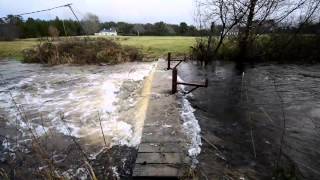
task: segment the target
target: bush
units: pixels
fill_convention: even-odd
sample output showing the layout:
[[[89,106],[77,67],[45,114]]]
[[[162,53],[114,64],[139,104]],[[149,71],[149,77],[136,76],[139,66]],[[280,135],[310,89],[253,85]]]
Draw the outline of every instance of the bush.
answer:
[[[204,62],[206,59],[207,52],[206,54],[207,41],[205,39],[199,38],[197,40],[196,38],[196,43],[192,48],[191,46],[191,51],[190,53],[192,57],[191,58],[191,59],[196,60],[202,62]]]
[[[129,58],[129,59],[137,61],[138,60],[139,60],[143,59],[143,55],[141,51],[140,51],[136,48],[129,46],[124,46],[124,50]]]
[[[218,59],[231,60],[236,60],[237,56],[239,52],[238,43],[236,39],[229,39],[224,43],[223,43],[218,51],[216,56]]]
[[[320,62],[320,36],[316,35],[298,35],[294,37],[287,35],[270,35],[269,41],[265,42],[261,48],[263,53],[263,60],[268,60],[282,62],[292,62],[305,63],[303,62],[311,63]]]
[[[251,46],[248,51],[247,60],[255,62],[264,61],[270,61],[284,63],[320,63],[320,35],[296,35],[296,36],[288,34],[270,34],[260,36],[254,40]],[[239,52],[238,39],[234,38],[226,39],[215,56],[215,58],[222,60],[228,60],[239,61]]]
[[[123,62],[134,61],[138,61],[143,59],[142,53],[137,49],[132,47],[126,46],[123,47],[119,44],[111,40],[107,39],[69,39],[55,42],[46,42],[35,48],[31,49],[23,50],[24,62],[31,63],[44,63],[52,65],[63,64],[97,64],[101,63],[114,64]]]

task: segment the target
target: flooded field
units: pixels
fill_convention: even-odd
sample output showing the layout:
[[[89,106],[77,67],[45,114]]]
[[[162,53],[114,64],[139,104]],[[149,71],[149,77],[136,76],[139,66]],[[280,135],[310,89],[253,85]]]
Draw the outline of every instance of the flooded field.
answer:
[[[91,174],[90,169],[102,169],[96,176],[105,177],[129,176],[132,158],[141,137],[141,124],[137,123],[134,114],[136,110],[136,105],[139,100],[144,78],[148,76],[154,65],[153,63],[127,63],[119,65],[109,66],[59,66],[49,67],[37,64],[23,64],[17,61],[9,60],[1,60],[0,65],[0,167],[8,173],[15,174],[16,179],[24,179],[28,177],[45,177],[56,174],[69,178],[75,177],[85,178]]]
[[[188,97],[192,105],[196,110],[195,114],[200,124],[203,141],[201,153],[198,159],[200,170],[210,179],[222,178],[227,179],[269,179],[273,176],[292,178],[297,176],[301,179],[319,179],[320,173],[320,80],[319,65],[291,65],[263,64],[238,68],[235,64],[226,62],[218,62],[205,68],[190,64],[184,64],[180,67],[179,76],[185,81],[193,81],[208,77],[210,86],[206,89],[200,89],[193,92],[193,96]]]

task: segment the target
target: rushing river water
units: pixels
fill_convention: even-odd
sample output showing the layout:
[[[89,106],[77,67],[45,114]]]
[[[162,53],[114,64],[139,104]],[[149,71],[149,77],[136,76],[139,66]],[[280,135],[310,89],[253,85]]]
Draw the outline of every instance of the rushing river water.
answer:
[[[203,141],[202,153],[199,157],[200,167],[211,179],[215,179],[229,176],[237,179],[241,177],[253,179],[269,179],[276,172],[275,168],[282,169],[288,174],[293,171],[303,179],[319,179],[320,173],[320,80],[320,65],[293,65],[261,64],[247,67],[239,70],[233,63],[223,62],[218,62],[205,68],[189,64],[183,64],[180,68],[179,75],[185,81],[199,80],[208,77],[209,81],[209,88],[196,90],[190,98],[191,103],[197,111],[195,113],[201,127],[203,137],[216,146],[217,150]],[[280,145],[282,153],[279,159]]]
[[[112,66],[59,66],[49,67],[37,64],[23,64],[19,62],[3,60],[0,65],[0,166],[21,179],[31,179],[40,173],[44,169],[50,169],[45,160],[43,148],[49,153],[50,159],[55,166],[55,172],[68,178],[77,177],[88,178],[88,169],[82,160],[88,158],[97,172],[106,172],[105,167],[110,168],[110,174],[98,174],[99,177],[122,176],[130,175],[130,165],[140,138],[138,125],[132,115],[135,111],[144,77],[148,76],[153,67],[153,63],[129,63]],[[201,153],[198,158],[200,169],[211,179],[231,177],[236,180],[243,176],[252,179],[269,179],[276,172],[275,167],[282,168],[288,173],[292,171],[303,179],[317,179],[320,175],[320,79],[319,66],[263,64],[245,67],[244,71],[237,69],[233,63],[218,62],[205,68],[200,68],[192,64],[183,64],[179,69],[179,77],[185,81],[192,81],[208,77],[210,87],[194,91],[192,96],[188,96],[192,105],[196,110],[195,114],[201,127],[201,132],[204,139]],[[29,174],[30,169],[36,169],[37,174]],[[279,159],[280,146],[283,153]],[[105,151],[104,146],[112,147]],[[38,141],[41,147],[37,146]]]
[[[131,115],[135,112],[135,106],[139,98],[141,88],[143,84],[142,80],[149,75],[154,63],[128,63],[111,66],[68,66],[64,65],[51,67],[37,64],[23,64],[17,61],[9,60],[1,60],[0,65],[0,150],[1,166],[9,169],[13,167],[19,169],[19,165],[12,166],[14,161],[22,164],[20,169],[26,166],[42,169],[48,166],[39,162],[36,166],[31,159],[18,161],[19,157],[14,151],[20,151],[29,154],[37,149],[30,144],[39,141],[41,145],[40,149],[46,149],[55,163],[63,162],[64,166],[74,167],[58,172],[68,177],[72,177],[73,175],[85,177],[85,169],[80,167],[80,162],[75,163],[71,161],[85,158],[94,159],[102,153],[103,147],[115,147],[115,151],[111,152],[113,161],[118,161],[119,166],[125,167],[128,154],[121,147],[135,148],[139,143],[141,134],[136,131],[142,131]],[[120,172],[115,164],[111,169],[116,176]],[[73,155],[69,150],[77,148],[78,152]],[[96,162],[101,164],[106,162]],[[121,174],[131,174],[125,172]],[[36,154],[40,154],[37,150]]]

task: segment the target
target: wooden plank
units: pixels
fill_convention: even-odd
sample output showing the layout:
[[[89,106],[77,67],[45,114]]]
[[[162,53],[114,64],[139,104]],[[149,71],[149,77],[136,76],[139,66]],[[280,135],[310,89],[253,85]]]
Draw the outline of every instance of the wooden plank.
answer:
[[[181,177],[183,174],[180,167],[171,166],[166,164],[154,164],[146,166],[147,165],[136,164],[135,167],[135,169],[133,173],[133,177],[137,178],[138,177],[160,177],[164,178],[169,177]]]

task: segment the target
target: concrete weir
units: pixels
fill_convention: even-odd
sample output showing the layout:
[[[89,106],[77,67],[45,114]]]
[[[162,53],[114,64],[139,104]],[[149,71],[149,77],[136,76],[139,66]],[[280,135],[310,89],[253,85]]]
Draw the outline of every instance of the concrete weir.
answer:
[[[153,78],[151,90],[151,95],[149,101],[142,133],[141,143],[139,146],[137,157],[133,171],[133,178],[136,179],[166,178],[173,179],[177,179],[185,175],[188,169],[189,159],[186,152],[186,137],[183,132],[182,126],[182,122],[179,111],[178,103],[176,95],[171,95],[171,71],[166,71],[166,62],[163,60],[159,60],[155,71],[153,74]]]

